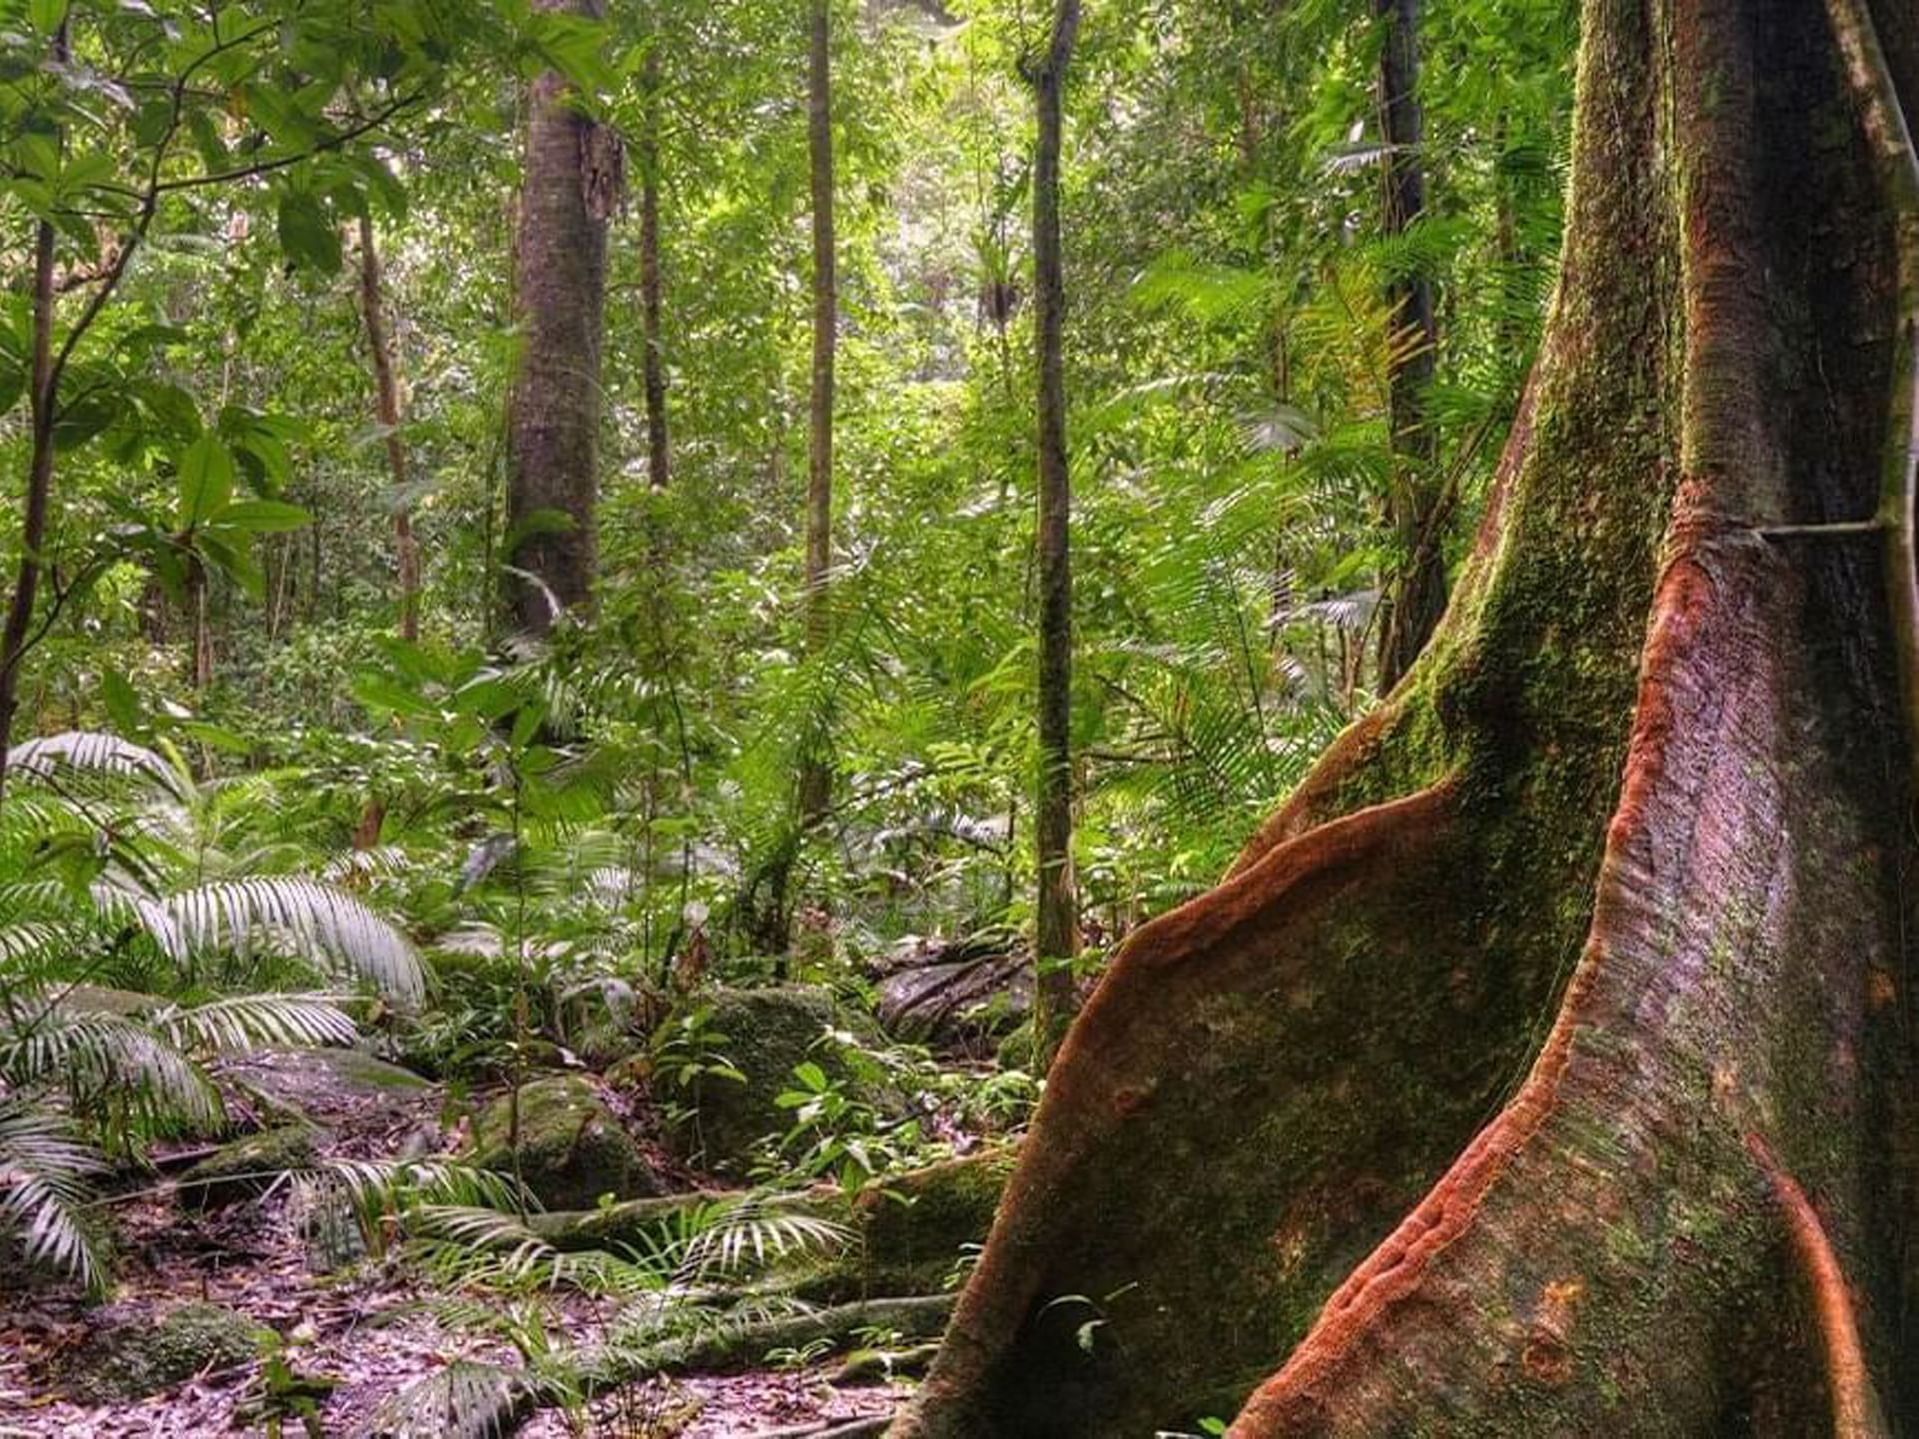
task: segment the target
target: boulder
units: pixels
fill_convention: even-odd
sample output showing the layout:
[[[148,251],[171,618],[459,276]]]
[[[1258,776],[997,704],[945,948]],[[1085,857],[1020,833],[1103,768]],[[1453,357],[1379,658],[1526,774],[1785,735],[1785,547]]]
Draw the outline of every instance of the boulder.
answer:
[[[950,1277],[985,1240],[1015,1163],[1016,1151],[1011,1146],[988,1149],[869,1185],[854,1202],[863,1280],[871,1292],[891,1294],[936,1293],[949,1286]]]
[[[751,989],[722,989],[702,995],[661,1031],[683,1044],[690,1014],[703,1038],[695,1071],[679,1092],[664,1087],[660,1097],[686,1105],[689,1111],[673,1124],[673,1142],[685,1159],[723,1177],[746,1178],[761,1140],[786,1132],[793,1116],[777,1104],[778,1095],[792,1088],[794,1067],[811,1060],[837,1081],[851,1081],[850,1071],[823,1038],[829,1031],[849,1033],[862,1044],[883,1045],[884,1037],[868,1016],[845,1009],[825,989],[796,985]],[[655,1066],[662,1085],[672,1086],[688,1066],[669,1054]]]
[[[478,1117],[470,1157],[477,1166],[503,1174],[516,1174],[539,1201],[550,1209],[578,1210],[595,1208],[604,1194],[622,1200],[661,1194],[665,1188],[649,1157],[603,1100],[596,1084],[578,1075],[559,1075],[530,1082],[520,1088],[517,1158],[512,1140],[512,1096],[498,1098]]]
[[[134,1313],[97,1334],[75,1361],[65,1385],[74,1398],[93,1404],[136,1401],[157,1394],[206,1372],[233,1369],[252,1363],[259,1355],[263,1329],[245,1314],[213,1304],[188,1303],[157,1313]]]
[[[229,1141],[182,1172],[176,1190],[182,1203],[198,1209],[219,1209],[268,1192],[289,1171],[311,1168],[317,1156],[316,1133],[310,1126],[294,1124],[267,1129]]]
[[[848,1243],[831,1253],[799,1252],[773,1264],[770,1288],[826,1303],[946,1292],[974,1247],[983,1244],[1015,1161],[1014,1149],[1006,1145],[886,1178],[853,1195],[836,1187],[823,1186],[784,1197],[778,1207],[793,1213],[832,1222],[847,1231]],[[692,1214],[750,1201],[746,1192],[704,1191],[628,1202],[580,1212],[551,1212],[532,1216],[528,1223],[545,1241],[562,1250],[656,1250],[684,1231]]]

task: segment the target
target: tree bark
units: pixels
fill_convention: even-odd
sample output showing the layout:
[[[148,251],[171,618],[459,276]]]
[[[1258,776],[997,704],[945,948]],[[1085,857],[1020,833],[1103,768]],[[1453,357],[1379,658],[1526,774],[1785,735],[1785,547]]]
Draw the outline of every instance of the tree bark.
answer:
[[[1339,741],[1215,890],[1131,937],[1066,1039],[989,1241],[918,1404],[897,1436],[1125,1435],[1237,1412],[1235,1439],[1286,1435],[1906,1432],[1919,1422],[1919,1151],[1910,1006],[1917,595],[1912,562],[1919,179],[1908,134],[1919,78],[1919,24],[1891,1],[1586,0],[1565,261],[1546,336],[1471,559],[1425,660],[1392,697]]]
[[[1423,649],[1447,607],[1442,494],[1437,468],[1437,438],[1427,414],[1427,393],[1435,375],[1438,339],[1432,287],[1427,277],[1415,274],[1394,281],[1387,293],[1394,331],[1389,372],[1390,432],[1395,457],[1386,517],[1399,545],[1399,567],[1385,586],[1379,654],[1381,692],[1399,682]],[[1375,10],[1384,30],[1377,78],[1382,134],[1387,149],[1382,182],[1382,229],[1387,236],[1403,236],[1425,211],[1424,122],[1418,87],[1418,32],[1420,0],[1375,0]]]
[[[515,296],[521,348],[509,403],[507,471],[511,618],[522,633],[543,638],[563,613],[589,611],[597,560],[596,519],[607,220],[619,201],[623,176],[619,139],[584,112],[565,78],[548,71],[531,83],[525,136],[523,185],[516,248]],[[533,0],[536,9],[604,19],[604,0]]]
[[[660,240],[660,100],[661,72],[656,39],[643,64],[642,85],[644,100],[639,160],[641,175],[640,256],[643,345],[643,378],[650,488],[658,493],[669,488],[671,480],[670,443],[663,333],[664,311]]]
[[[375,381],[377,418],[385,433],[384,441],[393,491],[400,638],[413,643],[419,639],[420,562],[406,493],[408,477],[407,456],[401,431],[402,416],[391,337],[384,310],[383,271],[372,220],[364,215],[359,218],[362,309]]]
[[[833,501],[834,416],[838,317],[832,93],[830,0],[811,0],[809,15],[809,71],[808,104],[813,253],[813,347],[809,434],[809,465],[805,537],[806,647],[815,658],[823,653],[831,639],[830,581]],[[831,799],[831,771],[823,734],[810,735],[801,767],[799,805],[802,829],[812,826],[825,812]]]
[[[29,381],[29,464],[20,539],[20,555],[0,637],[0,796],[3,800],[11,742],[19,703],[19,682],[36,612],[48,526],[54,468],[57,403],[53,334],[57,297],[55,286],[56,235],[52,223],[42,220],[35,225],[32,313],[32,344]],[[62,28],[60,46],[64,53],[65,32]]]
[[[1060,207],[1064,87],[1080,20],[1080,0],[1059,0],[1048,48],[1032,67],[1038,122],[1033,185],[1038,457],[1037,577],[1040,597],[1037,696],[1039,767],[1035,819],[1038,884],[1035,943],[1039,967],[1034,1028],[1044,1055],[1049,1056],[1069,1017],[1073,993],[1071,962],[1079,952],[1078,904],[1072,855],[1074,790],[1071,720],[1073,639],[1070,552],[1071,493],[1063,346],[1066,297]]]

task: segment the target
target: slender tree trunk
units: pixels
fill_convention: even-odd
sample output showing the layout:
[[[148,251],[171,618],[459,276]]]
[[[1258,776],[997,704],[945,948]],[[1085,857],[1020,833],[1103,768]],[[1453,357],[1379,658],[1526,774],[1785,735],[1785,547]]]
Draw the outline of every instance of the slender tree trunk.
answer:
[[[521,633],[547,635],[561,613],[589,610],[597,562],[596,521],[607,220],[618,202],[623,182],[620,146],[614,133],[581,112],[566,80],[551,71],[535,78],[529,96],[522,195],[516,251],[515,294],[521,349],[509,402],[508,517],[512,574],[507,585],[512,616]],[[534,0],[535,8],[603,20],[603,0]]]
[[[1328,1435],[1889,1434],[1919,1427],[1919,1111],[1915,1110],[1914,740],[1919,737],[1919,591],[1913,561],[1919,313],[1919,170],[1908,134],[1919,90],[1919,22],[1889,0],[1586,0],[1565,263],[1545,338],[1474,551],[1420,674],[1339,740],[1215,891],[1133,933],[1065,1041],[990,1238],[903,1436],[1134,1434],[1237,1412],[1233,1439]]]
[[[20,540],[20,555],[0,637],[0,799],[3,795],[17,709],[21,673],[36,610],[47,535],[55,457],[54,430],[57,412],[54,371],[53,331],[57,298],[55,287],[56,234],[51,223],[42,220],[35,225],[32,313],[32,348],[29,381],[30,425],[28,476]]]
[[[1060,181],[1064,119],[1063,94],[1080,18],[1079,0],[1059,0],[1048,48],[1031,70],[1039,117],[1033,184],[1036,338],[1038,354],[1038,488],[1037,565],[1040,602],[1038,695],[1039,767],[1035,827],[1039,879],[1035,941],[1041,976],[1035,1028],[1045,1054],[1050,1055],[1072,1006],[1073,980],[1070,963],[1079,950],[1078,903],[1072,857],[1074,786],[1071,740],[1071,689],[1073,646],[1070,541],[1071,493],[1063,351],[1065,292],[1060,206]]]
[[[812,203],[813,267],[813,350],[805,547],[806,627],[808,650],[818,657],[831,639],[830,581],[833,501],[834,417],[838,313],[834,159],[832,117],[830,0],[811,0],[808,110]],[[800,778],[800,812],[803,827],[812,825],[825,812],[831,797],[831,771],[823,734],[811,737]]]
[[[377,418],[385,432],[385,446],[393,491],[394,516],[401,637],[409,643],[419,640],[420,564],[406,492],[408,479],[407,456],[401,431],[402,416],[392,341],[384,310],[383,271],[371,218],[362,215],[359,221],[362,308],[375,381]]]
[[[643,64],[642,83],[644,105],[639,150],[641,193],[640,241],[643,347],[643,376],[650,486],[656,492],[669,489],[671,478],[669,427],[663,333],[663,302],[660,239],[660,101],[661,71],[656,39]]]
[[[188,558],[188,599],[191,615],[192,650],[190,668],[191,682],[196,695],[203,695],[212,683],[214,671],[214,651],[210,611],[210,579],[205,562],[196,555]]]
[[[1396,334],[1390,371],[1390,427],[1395,460],[1386,516],[1399,544],[1401,569],[1390,577],[1384,594],[1379,659],[1381,692],[1395,685],[1422,651],[1446,608],[1446,584],[1436,438],[1427,413],[1427,392],[1435,374],[1438,336],[1431,283],[1421,275],[1395,281],[1388,293]],[[1418,92],[1418,27],[1420,0],[1374,0],[1384,31],[1378,77],[1382,134],[1388,150],[1382,179],[1382,228],[1388,236],[1404,235],[1426,209],[1422,110]]]

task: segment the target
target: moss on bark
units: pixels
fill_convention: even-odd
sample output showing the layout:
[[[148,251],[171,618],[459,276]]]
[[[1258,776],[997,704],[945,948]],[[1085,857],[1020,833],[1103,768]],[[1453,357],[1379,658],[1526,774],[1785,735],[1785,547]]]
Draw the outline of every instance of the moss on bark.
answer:
[[[1138,1434],[1247,1406],[1234,1435],[1717,1431],[1738,1417],[1796,1434],[1830,1423],[1822,1373],[1811,1307],[1776,1302],[1795,1270],[1780,1200],[1747,1141],[1763,1135],[1816,1211],[1860,1317],[1862,1363],[1895,1417],[1919,1417],[1891,1346],[1909,1297],[1910,1170],[1881,1159],[1911,1064],[1893,1020],[1909,966],[1898,926],[1905,768],[1879,553],[1873,545],[1770,543],[1764,528],[1871,515],[1884,436],[1894,270],[1887,210],[1818,0],[1588,1],[1567,254],[1548,335],[1471,561],[1435,643],[1383,709],[1340,741],[1214,893],[1142,930],[1126,945],[1065,1044],[988,1247],[904,1437]]]

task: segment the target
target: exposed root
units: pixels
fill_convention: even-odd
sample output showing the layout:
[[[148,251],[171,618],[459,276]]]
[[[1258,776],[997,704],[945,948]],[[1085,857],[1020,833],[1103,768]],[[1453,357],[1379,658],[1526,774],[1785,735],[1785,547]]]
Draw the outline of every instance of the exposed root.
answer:
[[[1830,1392],[1835,1439],[1884,1439],[1890,1433],[1882,1416],[1856,1325],[1849,1285],[1818,1213],[1794,1179],[1777,1163],[1762,1137],[1748,1133],[1745,1143],[1783,1212],[1793,1253],[1811,1289],[1816,1319],[1824,1347],[1825,1368]]]
[[[1178,1097],[1188,1069],[1210,1074],[1222,1051],[1202,1006],[1216,995],[1301,992],[1325,980],[1327,916],[1365,901],[1373,889],[1405,896],[1417,885],[1445,886],[1450,850],[1458,835],[1459,788],[1449,780],[1401,799],[1326,821],[1258,856],[1218,888],[1132,934],[1066,1038],[987,1245],[915,1413],[903,1419],[895,1434],[939,1436],[1021,1431],[1002,1413],[947,1408],[957,1395],[974,1399],[993,1390],[988,1376],[1020,1344],[1035,1304],[1061,1284],[1102,1295],[1100,1264],[1130,1270],[1129,1246],[1199,1203],[1186,1193],[1162,1205],[1143,1176],[1140,1201],[1154,1205],[1154,1224],[1130,1223],[1097,1258],[1082,1253],[1100,1222],[1067,1197],[1082,1166],[1106,1166],[1119,1174],[1150,1163],[1168,1129],[1187,1127]],[[1169,1288],[1167,1275],[1123,1288],[1152,1294],[1140,1312],[1172,1315],[1195,1299],[1180,1285],[1203,1280],[1177,1271]],[[1300,1064],[1283,1040],[1268,1034],[1262,1061],[1248,1048],[1245,1061],[1268,1074]],[[1364,1155],[1330,1187],[1356,1206],[1384,1203],[1369,1187],[1349,1194],[1347,1181],[1366,1177]],[[1331,1097],[1337,1093],[1339,1066],[1306,1082]],[[1347,1043],[1362,1044],[1366,1019],[1355,1013]],[[1302,1007],[1303,1025],[1328,1022]],[[1272,1204],[1270,1224],[1286,1210],[1284,1200]]]
[[[1681,559],[1668,570],[1655,608],[1660,618],[1649,641],[1631,761],[1613,825],[1588,950],[1572,980],[1553,1029],[1522,1088],[1496,1120],[1480,1132],[1427,1197],[1333,1294],[1310,1333],[1249,1405],[1230,1434],[1250,1439],[1285,1431],[1273,1419],[1300,1395],[1310,1393],[1386,1310],[1417,1288],[1431,1259],[1470,1230],[1483,1200],[1515,1154],[1529,1143],[1555,1111],[1576,1031],[1599,979],[1609,934],[1626,922],[1617,895],[1631,888],[1632,843],[1645,824],[1645,812],[1666,776],[1667,746],[1675,730],[1672,699],[1661,683],[1668,668],[1695,647],[1711,580],[1698,564]]]

